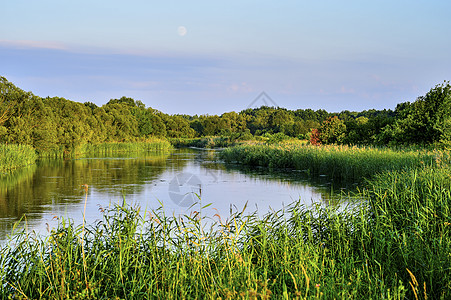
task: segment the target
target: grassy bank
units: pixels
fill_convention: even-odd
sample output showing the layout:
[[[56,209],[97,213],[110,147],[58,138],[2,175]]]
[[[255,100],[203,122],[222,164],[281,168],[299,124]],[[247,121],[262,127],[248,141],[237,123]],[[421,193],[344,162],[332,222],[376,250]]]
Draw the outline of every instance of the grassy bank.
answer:
[[[145,140],[133,142],[112,142],[96,144],[84,144],[69,150],[63,148],[45,151],[41,151],[38,153],[40,158],[51,158],[74,157],[89,154],[101,154],[105,155],[115,153],[139,152],[156,151],[172,149],[171,143],[165,139],[155,138],[149,138]]]
[[[116,142],[97,144],[85,144],[73,149],[69,152],[62,147],[59,149],[37,152],[34,148],[28,145],[14,145],[0,144],[0,173],[11,171],[27,165],[34,164],[38,158],[53,158],[74,157],[89,154],[99,154],[106,155],[116,153],[141,152],[167,150],[172,149],[172,145],[165,139],[151,138],[138,142]]]
[[[305,145],[298,143],[291,143],[287,144],[265,145],[262,144],[246,145],[238,146],[226,149],[220,152],[220,158],[229,163],[237,163],[254,166],[261,166],[273,168],[291,168],[305,171],[312,176],[327,175],[331,180],[339,182],[355,182],[362,183],[365,178],[369,179],[375,174],[385,171],[400,170],[435,165],[437,159],[443,158],[443,152],[431,152],[416,150],[403,150],[397,151],[386,148],[356,147],[340,146],[317,146]]]
[[[139,152],[158,151],[163,150],[167,150],[172,148],[171,144],[167,140],[159,139],[155,138],[141,142],[137,142],[123,143],[125,142],[94,144],[86,144],[76,150],[76,155],[87,154],[107,154],[116,153]]]
[[[418,170],[384,172],[373,178],[372,187],[360,195],[366,200],[357,211],[336,211],[332,208],[315,207],[307,209],[299,201],[282,211],[269,213],[262,218],[238,212],[230,216],[214,216],[216,223],[210,227],[201,226],[208,221],[196,213],[182,218],[165,216],[161,210],[144,213],[124,205],[104,210],[104,219],[91,226],[75,226],[69,221],[60,220],[58,227],[45,240],[23,232],[13,235],[11,246],[1,248],[0,275],[4,281],[0,291],[3,297],[10,295],[32,298],[96,298],[235,299],[301,299],[308,298],[337,299],[449,299],[451,295],[451,193],[450,171],[449,165]]]
[[[25,145],[4,144],[0,144],[0,173],[7,172],[28,165],[35,163],[36,159],[37,159],[37,155],[35,151],[31,146]]]
[[[214,137],[191,138],[173,138],[169,139],[170,143],[175,147],[180,148],[186,147],[207,148],[218,148],[229,147],[234,145],[238,142],[236,140],[232,140],[228,137],[216,136],[218,137],[212,136]]]

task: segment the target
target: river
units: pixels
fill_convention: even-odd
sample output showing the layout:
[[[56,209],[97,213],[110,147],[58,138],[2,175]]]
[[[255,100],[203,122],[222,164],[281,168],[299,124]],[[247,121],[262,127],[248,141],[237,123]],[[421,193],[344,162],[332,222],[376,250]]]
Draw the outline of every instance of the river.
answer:
[[[201,212],[211,216],[216,214],[227,217],[231,211],[242,210],[247,202],[246,211],[263,215],[271,210],[277,210],[299,199],[308,206],[317,203],[325,205],[339,201],[330,194],[331,187],[327,182],[311,183],[302,172],[294,170],[285,170],[275,173],[263,168],[248,168],[226,165],[217,159],[216,150],[194,149],[178,149],[169,152],[161,153],[129,154],[118,154],[106,157],[92,156],[67,160],[41,160],[35,165],[24,168],[12,173],[0,175],[0,240],[5,240],[12,230],[15,223],[22,218],[22,229],[24,224],[29,232],[44,233],[56,225],[60,217],[73,219],[75,223],[81,224],[86,204],[86,223],[91,224],[101,217],[101,209],[125,200],[129,205],[138,205],[144,210],[151,210],[163,206],[165,212],[170,215],[186,214],[212,203]],[[87,184],[87,194],[83,186]]]

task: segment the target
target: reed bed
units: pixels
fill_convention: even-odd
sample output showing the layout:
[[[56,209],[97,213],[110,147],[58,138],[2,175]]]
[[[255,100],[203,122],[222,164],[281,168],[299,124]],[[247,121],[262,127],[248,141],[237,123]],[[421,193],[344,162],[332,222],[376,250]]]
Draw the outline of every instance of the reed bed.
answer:
[[[152,137],[145,140],[133,142],[110,142],[95,144],[83,144],[69,151],[61,146],[57,149],[42,151],[39,152],[39,158],[53,158],[74,157],[87,154],[108,155],[115,153],[127,153],[138,152],[159,151],[168,150],[173,148],[170,142],[165,139],[155,138],[157,137]]]
[[[143,152],[154,151],[167,150],[172,149],[172,145],[166,140],[154,138],[154,139],[147,140],[142,142],[116,142],[96,144],[85,144],[76,150],[76,155],[85,154],[106,154],[126,152]]]
[[[35,163],[36,159],[37,159],[37,155],[35,151],[31,146],[27,145],[5,144],[0,144],[0,172],[2,173],[6,172],[28,165]]]
[[[181,148],[186,147],[207,148],[215,148],[230,147],[240,142],[231,141],[229,137],[215,136],[210,137],[194,138],[171,138],[170,142],[174,147]]]
[[[290,143],[286,144],[268,145],[258,144],[242,145],[222,150],[219,157],[229,163],[237,163],[254,166],[261,166],[273,168],[288,168],[302,170],[313,176],[326,175],[333,181],[351,183],[361,183],[370,178],[375,174],[385,171],[409,169],[434,165],[438,159],[443,158],[443,152],[420,150],[393,150],[384,148],[337,146],[333,145],[323,146],[304,145],[297,143]]]
[[[47,237],[37,236],[17,226],[8,244],[0,248],[0,294],[2,298],[137,299],[163,298],[168,299],[451,299],[451,166],[448,152],[407,151],[396,153],[392,150],[364,149],[370,153],[362,154],[363,149],[337,148],[315,148],[326,150],[336,159],[342,157],[342,153],[353,154],[358,162],[361,155],[372,161],[362,168],[373,170],[359,196],[362,200],[361,205],[346,209],[318,205],[307,208],[300,200],[281,210],[270,212],[261,217],[244,209],[225,216],[204,216],[201,208],[193,208],[191,215],[167,216],[162,208],[143,212],[124,203],[101,209],[104,218],[89,225],[76,225],[70,220],[60,219],[57,227],[49,232]],[[276,151],[263,153],[277,154],[281,146],[265,146]],[[377,154],[387,156],[378,159]],[[370,174],[360,170],[358,174]]]
[[[45,239],[22,230],[13,234],[9,244],[1,249],[0,274],[3,283],[0,289],[1,297],[94,299],[125,298],[131,299],[152,298],[181,299],[379,299],[449,299],[451,295],[451,193],[450,166],[443,166],[438,168],[429,167],[419,170],[384,172],[373,178],[372,188],[361,192],[364,202],[352,211],[320,206],[306,207],[300,202],[296,202],[282,210],[268,213],[263,217],[241,211],[225,216],[203,217],[200,209],[186,216],[166,216],[162,208],[146,213],[124,204],[100,209],[104,212],[103,219],[89,226],[75,226],[73,222],[61,219],[57,228],[53,229]]]

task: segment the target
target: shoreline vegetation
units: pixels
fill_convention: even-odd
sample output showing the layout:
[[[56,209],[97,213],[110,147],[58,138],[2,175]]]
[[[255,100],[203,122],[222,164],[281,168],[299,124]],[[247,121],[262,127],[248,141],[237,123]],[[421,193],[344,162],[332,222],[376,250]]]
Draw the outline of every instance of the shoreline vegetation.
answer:
[[[28,145],[14,145],[0,144],[0,173],[4,173],[9,172],[28,165],[34,164],[38,156],[34,148]]]
[[[100,209],[104,214],[103,220],[90,225],[76,225],[70,220],[60,220],[58,226],[45,237],[34,236],[17,225],[8,245],[0,249],[0,275],[4,283],[0,288],[0,295],[27,298],[168,298],[263,299],[278,298],[301,299],[307,298],[340,299],[449,299],[451,295],[451,164],[449,151],[399,150],[334,146],[312,146],[289,142],[285,144],[266,145],[243,145],[222,150],[221,155],[226,161],[277,168],[300,167],[300,160],[308,161],[309,167],[316,166],[317,174],[340,173],[348,168],[354,170],[352,179],[366,178],[365,183],[356,194],[363,200],[359,206],[348,209],[318,206],[306,207],[299,200],[280,211],[270,212],[261,218],[249,211],[237,211],[228,216],[203,217],[201,208],[195,206],[191,215],[177,217],[164,215],[163,209],[145,212],[124,203]]]
[[[6,173],[34,163],[37,159],[74,157],[88,153],[102,154],[170,149],[174,147],[226,147],[219,156],[227,163],[304,171],[311,176],[327,176],[334,182],[349,182],[357,185],[356,195],[362,200],[360,206],[347,209],[320,206],[306,207],[297,201],[282,211],[270,212],[262,218],[238,211],[228,216],[213,215],[213,224],[202,215],[201,208],[193,207],[193,214],[182,217],[165,216],[162,209],[144,213],[125,204],[101,209],[105,217],[94,224],[77,226],[70,220],[60,219],[58,225],[46,238],[30,234],[17,223],[8,244],[0,248],[0,298],[69,298],[74,299],[129,298],[301,299],[312,298],[337,299],[451,299],[451,293],[451,100],[451,84],[445,81],[414,101],[397,104],[395,110],[344,111],[337,113],[307,109],[292,110],[265,106],[217,115],[168,115],[131,98],[112,99],[100,107],[91,102],[81,103],[57,97],[43,98],[22,90],[0,76],[0,173]]]
[[[401,170],[385,171],[374,176],[369,187],[361,191],[362,204],[352,210],[337,210],[333,207],[306,207],[299,201],[280,211],[271,212],[260,218],[245,211],[237,211],[228,216],[215,215],[211,218],[202,215],[202,208],[195,207],[192,214],[179,217],[164,215],[163,208],[145,212],[124,203],[101,209],[104,218],[91,225],[76,225],[70,220],[60,219],[58,226],[50,232],[48,237],[38,237],[17,226],[8,246],[1,248],[0,273],[4,283],[0,288],[3,297],[93,299],[104,298],[138,298],[195,299],[200,298],[233,299],[237,298],[254,299],[286,298],[291,299],[319,298],[328,299],[448,299],[451,295],[451,187],[449,163],[441,162],[433,166]]]
[[[237,163],[252,166],[259,166],[277,169],[294,169],[303,171],[313,177],[326,176],[334,182],[345,183],[356,183],[361,184],[370,179],[376,174],[386,171],[404,170],[437,165],[437,161],[450,159],[448,152],[444,151],[434,151],[414,149],[397,149],[335,145],[314,146],[305,144],[301,141],[287,141],[289,142],[270,145],[266,144],[250,143],[224,149],[219,153],[219,157],[227,163]]]
[[[166,139],[154,138],[150,138],[137,142],[112,142],[96,144],[84,144],[74,149],[70,152],[62,149],[49,151],[38,151],[29,145],[0,144],[0,173],[5,173],[13,171],[25,166],[33,164],[39,159],[56,158],[69,158],[90,154],[100,154],[104,155],[108,154],[119,153],[145,152],[150,151],[163,151],[172,149],[173,147]]]
[[[318,145],[334,144],[349,145],[402,147],[411,146],[432,147],[438,149],[451,149],[451,84],[446,81],[436,86],[424,95],[411,102],[398,103],[395,110],[344,111],[333,113],[322,110],[302,109],[290,110],[285,108],[262,106],[258,108],[250,108],[237,112],[226,112],[220,115],[192,115],[178,114],[170,115],[145,105],[142,101],[126,97],[112,99],[102,106],[89,102],[82,103],[58,97],[40,97],[19,88],[0,75],[0,143],[31,145],[40,153],[52,153],[57,157],[61,152],[67,154],[88,144],[99,144],[111,142],[134,142],[153,137],[171,139],[176,143],[196,146],[217,147],[228,146],[248,140],[266,141],[273,143],[288,139],[308,140],[311,144]]]

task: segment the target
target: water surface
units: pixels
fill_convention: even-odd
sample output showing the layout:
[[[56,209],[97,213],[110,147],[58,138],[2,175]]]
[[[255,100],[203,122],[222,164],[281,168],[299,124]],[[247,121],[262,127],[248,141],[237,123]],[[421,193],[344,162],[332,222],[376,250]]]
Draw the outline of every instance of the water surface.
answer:
[[[167,214],[187,214],[210,203],[201,213],[212,216],[216,214],[227,217],[231,210],[241,210],[247,202],[247,211],[252,212],[257,210],[260,216],[271,210],[277,210],[300,198],[307,206],[317,202],[326,205],[335,200],[330,193],[330,187],[326,184],[311,183],[298,171],[288,169],[274,174],[263,168],[244,168],[237,166],[228,166],[216,159],[215,150],[195,149],[179,149],[172,152],[117,155],[109,157],[89,157],[67,160],[41,160],[37,164],[0,177],[0,239],[4,239],[11,232],[14,222],[22,218],[28,230],[43,233],[55,225],[59,217],[71,218],[80,225],[86,204],[86,221],[90,224],[101,217],[100,209],[124,201],[133,205],[139,205],[142,209],[151,210],[163,206]],[[88,185],[88,195],[82,185]]]

